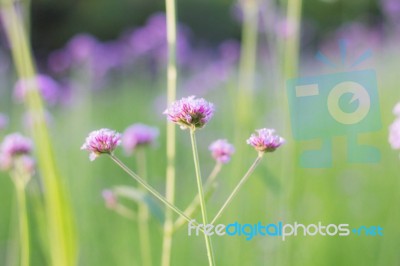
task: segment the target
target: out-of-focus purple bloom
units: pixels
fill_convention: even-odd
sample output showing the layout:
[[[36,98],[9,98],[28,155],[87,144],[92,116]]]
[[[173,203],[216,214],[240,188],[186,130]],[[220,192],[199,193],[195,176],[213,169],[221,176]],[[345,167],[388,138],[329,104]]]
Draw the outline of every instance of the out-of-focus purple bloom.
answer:
[[[84,144],[82,145],[81,150],[86,150],[90,152],[89,157],[91,161],[95,160],[99,155],[104,154],[112,154],[116,148],[121,142],[121,138],[120,134],[115,131],[105,128],[99,130],[91,132],[87,138]]]
[[[229,162],[231,158],[231,157],[235,151],[234,146],[227,141],[226,139],[220,139],[215,141],[209,146],[209,150],[211,151],[212,156],[218,163],[225,164]]]
[[[331,51],[338,51],[338,40],[344,40],[346,45],[346,49],[352,52],[348,54],[354,54],[354,51],[359,51],[361,53],[368,49],[378,49],[381,47],[383,40],[383,35],[382,31],[378,28],[368,27],[364,24],[357,22],[345,25],[340,28],[329,38],[325,40],[323,44],[322,51],[328,51],[327,55]],[[355,60],[357,58],[348,58],[351,60]],[[369,42],[365,42],[366,39]]]
[[[166,16],[162,13],[156,13],[149,18],[144,26],[134,30],[129,38],[129,42],[132,51],[132,55],[137,58],[140,57],[147,57],[151,60],[159,64],[163,64],[166,62],[168,53],[167,46],[166,23]],[[177,33],[177,55],[178,63],[186,63],[191,50],[187,36],[188,30],[181,26],[178,26]]]
[[[159,129],[144,124],[138,123],[132,125],[125,130],[122,136],[122,146],[128,155],[132,154],[137,147],[142,146],[149,145],[153,144],[155,140],[159,134]]]
[[[293,21],[284,17],[282,17],[276,19],[274,27],[275,33],[278,37],[279,36],[284,39],[287,39],[294,35],[296,31],[296,22]]]
[[[49,55],[49,57],[47,63],[50,70],[55,73],[61,73],[65,72],[70,68],[72,63],[72,59],[68,52],[65,50],[58,50],[53,52]]]
[[[0,169],[4,171],[8,171],[12,169],[17,159],[21,168],[26,172],[32,175],[34,173],[35,163],[33,159],[30,155],[33,145],[31,140],[23,136],[19,133],[13,133],[6,136],[0,146]]]
[[[213,104],[208,102],[202,98],[195,98],[195,96],[191,96],[174,102],[168,109],[163,112],[166,114],[169,120],[180,125],[181,129],[187,129],[185,128],[193,129],[200,128],[204,127],[206,123],[210,120],[214,112],[214,108]]]
[[[390,17],[390,19],[394,20],[398,22],[400,21],[400,1],[398,0],[381,0],[382,7],[385,14]]]
[[[11,158],[16,156],[23,155],[29,155],[32,151],[33,146],[32,141],[28,138],[23,136],[19,133],[14,133],[7,135],[4,139],[0,147],[0,150],[3,155]]]
[[[33,89],[37,86],[42,97],[49,105],[53,105],[57,103],[60,90],[60,85],[52,78],[46,75],[40,74],[35,77],[30,79],[20,80],[16,83],[14,90],[14,97],[16,101],[21,102],[25,101],[26,96],[29,90]]]
[[[247,139],[247,144],[248,144],[254,147],[257,151],[262,152],[272,152],[282,145],[285,141],[283,138],[278,135],[275,134],[275,129],[270,129],[264,128],[262,129],[256,130],[257,134],[252,134],[248,140]]]
[[[98,41],[92,36],[89,34],[83,33],[75,36],[71,39],[67,45],[67,49],[68,53],[72,58],[75,62],[84,62],[91,59],[92,54],[93,52],[96,48],[98,44]]]
[[[106,207],[110,209],[112,209],[116,207],[118,203],[118,200],[115,194],[112,190],[108,189],[106,189],[102,191],[102,196],[105,202]]]
[[[229,64],[232,64],[237,62],[240,56],[240,45],[237,41],[233,40],[227,40],[225,41],[219,45],[219,51],[221,56],[221,60]]]
[[[2,113],[0,113],[0,131],[5,129],[8,126],[9,120],[8,116]]]

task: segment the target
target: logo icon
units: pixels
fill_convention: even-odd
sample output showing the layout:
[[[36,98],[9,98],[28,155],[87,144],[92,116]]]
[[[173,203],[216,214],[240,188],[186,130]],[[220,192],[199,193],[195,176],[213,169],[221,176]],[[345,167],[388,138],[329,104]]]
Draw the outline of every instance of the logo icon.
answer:
[[[359,134],[376,131],[381,128],[380,114],[376,75],[374,69],[352,70],[371,55],[371,51],[367,51],[354,62],[350,66],[348,71],[339,72],[311,77],[302,77],[288,80],[287,86],[292,132],[296,140],[303,141],[319,139],[321,144],[319,149],[304,151],[300,158],[300,166],[308,168],[323,168],[332,166],[332,139],[337,136],[347,136],[347,161],[351,163],[374,163],[380,161],[380,151],[374,147],[359,143]],[[331,66],[335,65],[324,55],[318,52],[317,59]],[[342,62],[346,61],[346,51],[344,42],[340,42]]]

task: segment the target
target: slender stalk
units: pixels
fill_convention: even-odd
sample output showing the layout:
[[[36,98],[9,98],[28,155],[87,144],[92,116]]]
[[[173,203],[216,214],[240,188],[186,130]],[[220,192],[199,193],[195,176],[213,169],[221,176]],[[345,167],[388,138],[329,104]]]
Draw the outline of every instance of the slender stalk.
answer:
[[[217,176],[221,169],[222,165],[221,163],[216,163],[216,165],[207,179],[204,186],[205,196],[212,187]],[[200,203],[199,194],[197,194],[192,201],[185,210],[184,213],[188,216],[192,216],[196,210],[197,210],[200,205]],[[175,221],[174,226],[174,231],[175,231],[183,225],[186,221],[181,217],[180,217]]]
[[[220,216],[221,216],[223,212],[233,199],[240,189],[250,176],[257,166],[261,160],[263,156],[264,153],[260,152],[258,156],[249,169],[229,196],[212,221],[211,224],[215,224],[215,223]]]
[[[241,140],[240,130],[245,124],[245,127],[250,127],[252,106],[254,94],[255,74],[257,54],[258,30],[258,0],[241,0],[243,15],[242,40],[240,55],[239,69],[238,90],[236,101],[237,105],[237,121],[236,126],[238,134],[237,139]]]
[[[20,263],[21,266],[29,266],[30,255],[29,234],[29,229],[27,213],[26,200],[25,191],[26,183],[18,177],[14,177],[14,182],[16,190],[17,201],[18,205],[19,222],[19,226],[20,248],[21,246],[20,254],[21,258]]]
[[[150,237],[150,231],[148,221],[149,223],[149,213],[148,206],[143,202],[139,202],[138,207],[138,221],[140,244],[142,259],[142,266],[151,266],[152,264],[151,248]],[[146,158],[144,149],[140,148],[136,151],[137,166],[139,173],[145,181],[147,175]],[[144,190],[144,187],[140,187],[141,190]]]
[[[198,191],[203,223],[205,227],[208,223],[208,220],[206,206],[204,197],[203,188],[199,163],[198,153],[196,140],[195,133],[195,129],[191,129],[190,132],[192,146],[193,156],[195,168]],[[215,265],[213,250],[212,246],[211,237],[206,234],[204,234],[209,264],[210,266]]]
[[[177,78],[176,55],[176,38],[177,40],[176,31],[176,4],[175,0],[166,0],[167,33],[168,55],[167,78],[167,100],[169,104],[175,100],[176,96]],[[176,129],[175,125],[171,123],[167,123],[167,148],[166,155],[167,159],[166,180],[166,197],[169,202],[174,203],[175,195],[175,168],[176,146]],[[170,261],[172,245],[173,223],[173,218],[171,210],[166,210],[165,217],[165,221],[163,229],[163,238],[161,262],[161,266],[170,266]]]
[[[171,203],[156,190],[144,180],[139,176],[135,173],[121,161],[115,156],[111,154],[109,154],[110,158],[118,165],[129,175],[134,179],[141,185],[151,193],[168,207],[179,215],[184,217],[186,221],[190,222],[193,219],[187,216],[178,208],[173,204]]]

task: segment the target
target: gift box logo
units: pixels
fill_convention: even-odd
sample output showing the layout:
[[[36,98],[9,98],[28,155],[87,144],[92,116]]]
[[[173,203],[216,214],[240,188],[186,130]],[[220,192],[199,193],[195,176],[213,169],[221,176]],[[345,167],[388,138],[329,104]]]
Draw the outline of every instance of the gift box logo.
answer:
[[[374,163],[380,161],[380,151],[374,147],[360,144],[358,138],[360,134],[376,131],[381,128],[379,101],[375,71],[371,69],[364,70],[352,70],[324,75],[291,79],[287,83],[287,89],[290,111],[292,132],[295,139],[301,141],[317,139],[321,139],[321,145],[319,149],[306,151],[301,154],[300,166],[310,168],[332,167],[332,141],[334,136],[347,136],[347,161],[353,163]],[[371,53],[367,51],[353,63],[352,67],[356,66],[368,57]],[[331,63],[322,53],[318,53],[317,58],[326,63]],[[345,45],[341,43],[342,62],[345,62]]]

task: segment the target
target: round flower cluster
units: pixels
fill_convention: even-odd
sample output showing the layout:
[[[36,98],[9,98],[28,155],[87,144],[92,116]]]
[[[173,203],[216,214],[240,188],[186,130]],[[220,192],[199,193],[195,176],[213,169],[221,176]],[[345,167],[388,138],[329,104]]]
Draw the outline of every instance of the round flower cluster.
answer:
[[[189,96],[191,97],[183,98],[175,102],[166,110],[164,112],[167,116],[169,120],[179,125],[180,125],[181,129],[193,129],[200,128],[204,127],[206,123],[210,120],[214,113],[214,108],[213,104],[208,102],[202,98],[195,98],[195,96]]]
[[[81,150],[86,150],[90,152],[89,157],[91,161],[95,160],[99,155],[104,154],[111,154],[115,149],[121,142],[121,135],[115,131],[105,128],[99,130],[91,132],[87,138],[84,144],[82,145]]]
[[[254,147],[257,151],[262,152],[272,152],[282,145],[285,141],[283,138],[278,135],[275,134],[275,130],[273,129],[261,128],[263,129],[256,130],[257,134],[252,134],[248,140],[247,139],[247,144],[248,144]]]
[[[0,169],[5,171],[9,171],[13,168],[16,161],[18,159],[24,169],[29,173],[33,173],[34,169],[35,163],[33,159],[30,155],[32,152],[33,146],[32,141],[28,138],[23,136],[19,133],[13,133],[6,136],[0,146]]]

